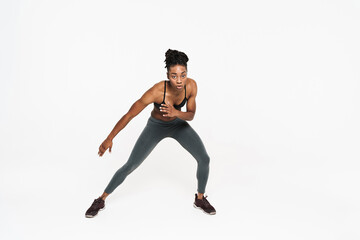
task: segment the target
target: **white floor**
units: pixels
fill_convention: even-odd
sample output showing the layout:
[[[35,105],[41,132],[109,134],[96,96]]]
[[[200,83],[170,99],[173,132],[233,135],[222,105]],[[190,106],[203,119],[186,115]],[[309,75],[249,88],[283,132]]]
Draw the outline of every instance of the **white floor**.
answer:
[[[121,160],[113,158],[115,154],[106,156],[107,159],[71,157],[41,164],[36,164],[36,160],[29,158],[27,162],[16,163],[16,158],[12,159],[11,167],[1,170],[1,235],[6,239],[96,239],[100,238],[155,239],[196,239],[200,237],[211,239],[226,237],[233,239],[358,239],[359,212],[358,171],[334,166],[331,162],[321,164],[310,157],[302,163],[293,164],[289,163],[302,156],[291,156],[291,152],[283,152],[279,157],[261,156],[247,148],[240,148],[237,157],[227,152],[232,150],[224,148],[213,154],[211,161],[211,170],[206,193],[210,202],[217,209],[217,214],[212,216],[205,214],[192,206],[196,185],[195,172],[196,168],[195,161],[172,140],[164,140],[145,161],[142,165],[131,174],[106,201],[106,208],[94,218],[90,219],[83,217],[85,212],[95,198],[100,194],[115,170],[110,167],[114,161],[121,165]],[[179,152],[177,157],[173,157],[170,161],[161,156],[161,151],[166,148],[172,148]]]

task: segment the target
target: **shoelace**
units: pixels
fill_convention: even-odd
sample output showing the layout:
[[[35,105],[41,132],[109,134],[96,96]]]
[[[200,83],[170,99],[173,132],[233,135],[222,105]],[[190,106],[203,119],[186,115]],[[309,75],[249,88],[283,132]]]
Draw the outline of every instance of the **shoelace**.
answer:
[[[206,198],[209,196],[203,196],[202,201],[206,207],[210,207],[211,205]]]
[[[211,206],[211,205],[206,198],[207,198],[207,196],[203,198],[204,200],[204,202],[206,206]]]
[[[101,199],[99,198],[100,199],[95,199],[91,207],[93,209],[99,208],[98,207],[101,203]]]

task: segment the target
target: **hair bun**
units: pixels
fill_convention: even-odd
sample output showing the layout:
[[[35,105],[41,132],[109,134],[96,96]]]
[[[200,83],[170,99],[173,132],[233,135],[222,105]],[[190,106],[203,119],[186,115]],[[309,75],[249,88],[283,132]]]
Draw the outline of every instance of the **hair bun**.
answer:
[[[170,66],[177,65],[177,64],[185,66],[187,69],[187,63],[189,60],[189,59],[186,54],[180,51],[176,50],[168,49],[165,54],[166,60],[165,58],[166,66],[165,66],[169,71]]]
[[[165,57],[168,58],[169,58],[172,53],[174,50],[170,49],[168,49],[165,54]]]

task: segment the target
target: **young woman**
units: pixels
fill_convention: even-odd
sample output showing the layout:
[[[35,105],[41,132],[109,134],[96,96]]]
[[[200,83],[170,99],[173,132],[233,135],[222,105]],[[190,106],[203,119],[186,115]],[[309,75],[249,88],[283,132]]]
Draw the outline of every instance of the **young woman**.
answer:
[[[124,181],[126,177],[140,165],[162,139],[167,137],[171,137],[178,141],[197,161],[197,171],[196,176],[198,181],[197,194],[195,193],[194,207],[202,210],[206,213],[212,215],[216,213],[215,209],[208,201],[204,195],[206,185],[209,173],[209,157],[201,139],[187,121],[191,121],[194,117],[196,108],[197,83],[192,79],[187,77],[187,63],[189,59],[185,53],[175,50],[170,49],[165,53],[166,59],[167,77],[170,81],[162,81],[157,83],[143,94],[141,98],[134,103],[129,110],[117,123],[112,131],[100,146],[98,154],[101,157],[108,148],[111,153],[112,143],[112,139],[136,116],[148,105],[154,103],[154,108],[144,129],[137,140],[128,160],[114,175],[101,196],[95,200],[85,214],[86,217],[93,217],[97,215],[98,211],[105,207],[105,199]],[[187,102],[187,111],[182,113],[181,109]]]

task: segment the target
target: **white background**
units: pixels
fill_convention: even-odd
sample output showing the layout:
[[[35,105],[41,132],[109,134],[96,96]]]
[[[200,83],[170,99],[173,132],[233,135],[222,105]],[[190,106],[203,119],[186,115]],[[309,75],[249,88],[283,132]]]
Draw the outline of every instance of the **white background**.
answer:
[[[0,239],[218,239],[222,237],[229,239],[359,239],[360,126],[359,102],[360,57],[360,1],[324,1],[316,0],[294,1],[266,0],[244,1],[59,1],[2,1],[0,5],[0,209]],[[106,199],[106,209],[93,219],[83,217],[93,200],[101,194],[117,169],[125,163],[152,110],[150,105],[134,119],[115,138],[111,155],[107,151],[101,159],[97,154],[99,146],[117,122],[143,93],[155,83],[166,79],[165,52],[170,48],[185,52],[189,58],[187,75],[198,82],[197,110],[194,120],[189,122],[201,137],[210,156],[210,174],[205,194],[218,213],[211,217],[192,207],[197,186],[195,159],[173,139],[164,139],[143,163]]]

